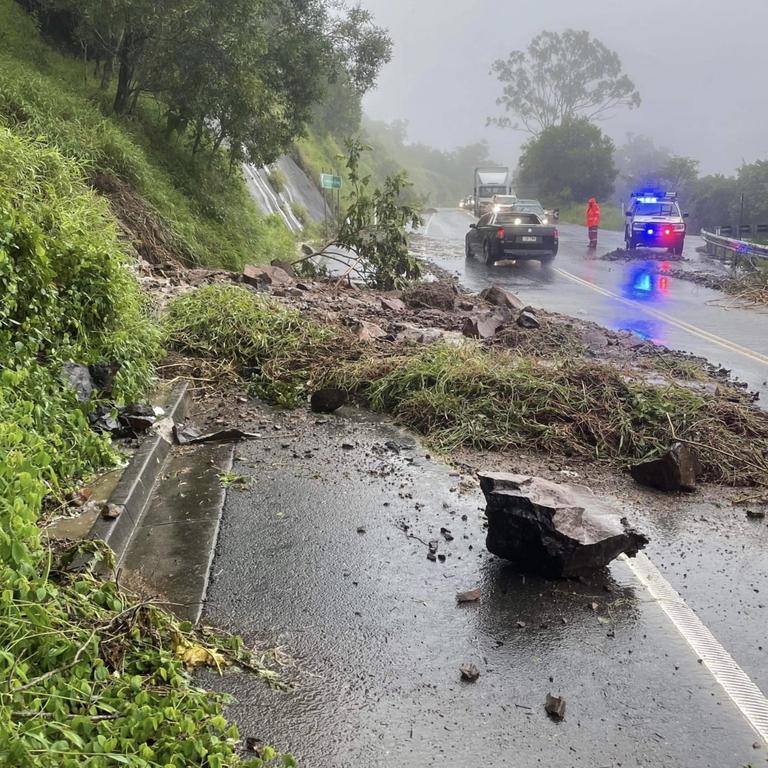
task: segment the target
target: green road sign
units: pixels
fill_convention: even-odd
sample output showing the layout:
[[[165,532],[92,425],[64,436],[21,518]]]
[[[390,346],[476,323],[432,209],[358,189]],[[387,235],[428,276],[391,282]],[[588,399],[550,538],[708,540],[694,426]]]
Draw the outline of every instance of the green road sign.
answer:
[[[340,176],[333,175],[329,174],[321,174],[321,187],[325,189],[341,189],[342,185],[342,180]]]

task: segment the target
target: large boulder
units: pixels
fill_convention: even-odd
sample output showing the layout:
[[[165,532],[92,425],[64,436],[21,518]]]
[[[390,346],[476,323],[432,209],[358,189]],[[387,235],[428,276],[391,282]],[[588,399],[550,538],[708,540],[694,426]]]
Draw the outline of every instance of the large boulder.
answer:
[[[486,544],[489,551],[512,562],[519,570],[554,577],[574,577],[602,568],[621,554],[633,556],[648,543],[647,537],[630,527],[611,505],[594,495],[590,489],[578,485],[557,484],[537,477],[500,473],[479,473],[480,483],[487,502],[488,531]]]
[[[495,284],[490,287],[485,289],[479,294],[480,298],[493,305],[518,312],[526,308],[526,304],[515,295],[507,291],[498,285]]]
[[[497,315],[490,313],[465,318],[462,329],[463,335],[470,338],[476,338],[482,340],[492,338],[504,327],[505,319]]]
[[[242,277],[242,281],[259,289],[271,287],[287,287],[293,285],[294,281],[293,277],[287,272],[279,266],[268,265],[260,266],[246,265],[243,270]]]
[[[692,491],[696,489],[697,475],[700,470],[700,465],[696,454],[687,445],[677,442],[667,452],[657,459],[635,465],[630,468],[630,474],[639,483],[663,491]]]

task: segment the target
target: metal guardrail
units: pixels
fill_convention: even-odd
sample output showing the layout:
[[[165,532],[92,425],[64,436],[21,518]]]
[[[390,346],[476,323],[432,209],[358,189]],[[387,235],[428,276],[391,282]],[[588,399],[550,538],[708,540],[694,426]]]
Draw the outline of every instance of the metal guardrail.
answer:
[[[768,260],[768,247],[747,241],[732,238],[702,230],[701,235],[705,242],[707,253],[714,258],[725,261],[731,261],[735,264],[746,261],[763,260]]]

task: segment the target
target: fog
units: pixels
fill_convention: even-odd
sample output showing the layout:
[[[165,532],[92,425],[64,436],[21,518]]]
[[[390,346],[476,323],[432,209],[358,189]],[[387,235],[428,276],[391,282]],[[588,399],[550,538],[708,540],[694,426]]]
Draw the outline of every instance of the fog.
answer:
[[[599,126],[621,144],[628,132],[651,135],[658,144],[700,160],[702,173],[730,172],[743,162],[768,157],[768,99],[764,96],[768,66],[768,0],[646,0],[442,0],[363,0],[363,5],[375,13],[378,22],[389,28],[395,44],[394,60],[383,70],[377,89],[366,98],[366,114],[377,120],[407,119],[410,139],[445,149],[486,138],[495,159],[514,166],[526,134],[486,126],[486,117],[500,113],[495,101],[502,87],[489,73],[492,61],[526,45],[540,30],[586,29],[619,54],[626,70],[640,91],[643,102],[639,110],[622,111]]]

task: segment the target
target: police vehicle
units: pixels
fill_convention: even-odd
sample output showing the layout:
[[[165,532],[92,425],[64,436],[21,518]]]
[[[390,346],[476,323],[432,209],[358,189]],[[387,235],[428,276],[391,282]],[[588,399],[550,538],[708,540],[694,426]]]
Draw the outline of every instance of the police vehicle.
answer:
[[[680,211],[676,193],[670,193],[654,191],[632,193],[630,204],[626,212],[625,238],[627,250],[633,250],[638,247],[657,248],[664,248],[678,255],[682,255],[687,226],[685,220],[689,215]]]

